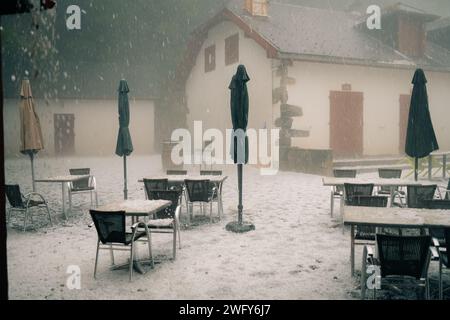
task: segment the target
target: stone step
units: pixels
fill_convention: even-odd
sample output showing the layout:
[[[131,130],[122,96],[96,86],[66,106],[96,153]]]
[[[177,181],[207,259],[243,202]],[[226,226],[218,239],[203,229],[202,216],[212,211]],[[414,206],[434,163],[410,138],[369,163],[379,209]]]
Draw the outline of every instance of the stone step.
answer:
[[[390,157],[372,157],[353,159],[336,159],[333,161],[333,165],[335,168],[344,167],[367,166],[371,166],[390,165],[390,166],[397,165],[408,164],[407,158],[400,156],[394,156]]]

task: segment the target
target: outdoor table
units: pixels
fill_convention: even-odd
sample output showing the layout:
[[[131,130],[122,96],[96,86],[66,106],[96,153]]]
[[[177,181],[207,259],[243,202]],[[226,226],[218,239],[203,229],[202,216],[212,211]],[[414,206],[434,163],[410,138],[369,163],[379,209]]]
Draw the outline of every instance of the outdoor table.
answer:
[[[350,237],[351,251],[350,255],[351,263],[351,274],[354,275],[354,256],[355,226],[370,226],[384,228],[450,228],[450,209],[440,210],[442,209],[423,209],[409,208],[387,207],[371,207],[345,206],[343,216],[344,225],[351,225]]]
[[[67,218],[65,207],[65,195],[67,192],[67,184],[73,182],[91,177],[88,175],[67,175],[65,176],[57,176],[44,179],[38,179],[34,181],[36,182],[51,183],[61,183],[62,185],[62,211],[65,218],[66,220]]]
[[[371,183],[378,187],[390,187],[391,191],[390,195],[391,199],[396,189],[399,187],[416,186],[429,185],[436,184],[430,181],[423,181],[421,180],[417,181],[405,179],[375,178],[363,179],[365,178],[343,178],[327,177],[323,177],[322,181],[324,186],[330,186],[335,187],[339,186],[344,187],[344,183],[359,184],[367,184]],[[345,191],[340,205],[341,213],[343,208],[345,200]]]
[[[219,208],[220,214],[223,214],[222,191],[222,185],[224,181],[228,178],[228,176],[222,175],[160,175],[162,176],[147,177],[143,179],[138,180],[138,182],[143,183],[144,179],[168,179],[168,183],[175,183],[184,184],[184,180],[208,180],[216,185],[218,192],[218,196]],[[190,225],[190,217],[188,214],[188,225]]]
[[[171,206],[171,201],[165,200],[122,200],[124,201],[113,202],[99,207],[95,210],[102,211],[111,212],[120,211],[124,211],[126,216],[131,217],[133,225],[140,217],[152,217],[156,213],[165,208]],[[136,249],[135,258],[133,262],[133,266],[139,273],[144,274],[145,272],[141,264],[146,264],[149,260],[145,260],[139,261],[137,255],[138,253]],[[129,267],[129,263],[115,266],[112,267],[113,270],[121,269]]]
[[[445,179],[446,179],[447,164],[447,156],[450,156],[450,151],[446,151],[448,152],[433,152],[429,155],[428,160],[428,179],[431,180],[432,178],[432,158],[435,156],[442,156],[442,178]]]

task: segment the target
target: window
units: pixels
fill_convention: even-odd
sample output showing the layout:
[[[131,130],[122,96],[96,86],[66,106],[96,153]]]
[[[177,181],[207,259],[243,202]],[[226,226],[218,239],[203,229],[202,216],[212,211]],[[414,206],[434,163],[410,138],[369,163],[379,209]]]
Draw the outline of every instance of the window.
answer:
[[[239,34],[235,34],[225,39],[225,65],[230,65],[238,62],[239,60]]]
[[[215,45],[212,45],[206,48],[205,49],[205,72],[209,72],[214,70],[215,68]]]

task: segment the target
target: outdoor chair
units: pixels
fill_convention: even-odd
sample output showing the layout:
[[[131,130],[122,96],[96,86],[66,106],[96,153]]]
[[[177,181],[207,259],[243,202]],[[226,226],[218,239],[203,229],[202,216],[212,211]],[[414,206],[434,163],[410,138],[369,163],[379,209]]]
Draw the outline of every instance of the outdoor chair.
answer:
[[[337,198],[341,200],[343,196],[344,192],[344,188],[341,186],[337,186],[332,188],[331,195],[331,203],[330,201],[331,206],[330,211],[331,209],[331,217],[333,217],[334,205],[334,199]],[[357,170],[338,169],[334,169],[333,172],[334,177],[339,178],[355,178],[357,173]]]
[[[216,187],[208,180],[192,180],[186,179],[185,182],[187,198],[188,215],[193,217],[193,207],[195,203],[199,203],[202,215],[204,210],[203,205],[210,203],[210,221],[212,224],[212,205],[214,196],[217,191]],[[218,213],[220,216],[220,209],[218,205]]]
[[[209,175],[216,176],[220,176],[224,173],[220,170],[200,170],[200,175],[204,175],[202,176]]]
[[[443,281],[442,277],[443,273],[443,268],[444,266],[447,270],[450,269],[450,228],[447,228],[444,230],[445,244],[446,245],[438,247],[439,261],[439,299],[442,300],[444,291],[443,286]]]
[[[441,199],[450,200],[450,180],[449,178],[448,184],[446,188],[439,186],[438,187],[440,193],[440,197]]]
[[[170,182],[169,180],[168,185],[168,189],[171,190],[181,191],[180,198],[180,205],[181,203],[182,197],[185,191],[185,189],[184,182]],[[166,173],[168,175],[187,175],[187,170],[167,170]]]
[[[408,283],[412,280],[414,285],[424,288],[426,300],[430,298],[428,271],[431,257],[437,254],[431,247],[431,236],[404,236],[386,235],[376,234],[377,256],[374,253],[373,247],[365,246],[363,252],[361,283],[361,298],[365,300],[366,294],[368,277],[367,272],[368,268],[372,266],[381,273],[375,277],[373,285],[373,299],[376,299],[376,291],[393,280],[409,280]],[[380,285],[377,289],[377,281]]]
[[[395,198],[398,197],[401,199],[399,194],[395,191],[392,201],[393,206],[413,208],[428,208],[428,201],[433,199],[437,189],[437,185],[427,185],[423,186],[407,186],[406,199],[406,206],[402,201],[398,202],[395,202]],[[425,234],[424,229],[420,229],[420,234]],[[407,229],[400,230],[400,234],[402,234],[402,231],[407,231],[408,229]],[[409,230],[413,230],[414,229],[410,229]]]
[[[47,212],[48,219],[52,227],[51,217],[47,202],[41,194],[34,192],[29,193],[25,195],[21,193],[19,185],[5,185],[5,192],[10,206],[7,210],[7,214],[8,222],[10,222],[12,212],[20,212],[24,214],[24,218],[23,231],[26,231],[28,217],[33,225],[34,224],[31,209],[35,208],[38,209],[45,208]]]
[[[373,191],[374,187],[374,184],[355,184],[346,183],[344,184],[345,200],[345,205],[352,205],[352,203],[356,200],[352,199],[355,197],[364,196],[372,196]]]
[[[168,207],[160,211],[155,214],[154,219],[149,220],[147,225],[151,233],[173,233],[173,258],[175,261],[176,255],[176,246],[177,236],[178,234],[179,249],[181,249],[180,221],[179,219],[181,206],[180,203],[180,191],[168,190],[163,191],[157,190],[151,190],[150,193],[152,199],[157,200],[169,200],[172,204]]]
[[[355,256],[354,254],[356,245],[361,245],[374,244],[376,233],[376,227],[368,226],[356,226],[354,231],[355,233],[354,237],[354,241],[351,245],[351,261],[352,271],[354,268],[355,260]],[[348,201],[348,205],[354,206],[367,207],[387,207],[388,198],[383,196],[354,196]]]
[[[70,175],[89,175],[89,177],[76,181],[68,183],[68,187],[69,201],[70,211],[72,208],[72,196],[76,194],[90,193],[90,205],[92,208],[93,202],[93,194],[95,195],[95,199],[96,207],[98,206],[98,196],[96,186],[96,181],[95,177],[90,175],[90,168],[78,168],[74,169],[69,169]]]
[[[392,201],[394,206],[413,208],[427,208],[427,200],[432,200],[436,192],[437,185],[425,185],[423,186],[407,186],[406,201],[406,205],[401,202],[395,202],[395,200],[397,193],[394,194]]]
[[[437,243],[436,247],[443,246],[445,246],[445,243],[444,228],[429,228],[429,233],[432,237],[435,244]],[[426,208],[433,209],[450,209],[450,200],[432,199],[434,200],[429,200],[425,201],[426,205]]]
[[[210,192],[213,198],[213,202],[216,202],[219,207],[219,220],[221,217],[222,212],[223,214],[223,208],[222,193],[223,181],[220,182],[215,185],[217,192],[214,192],[214,185],[212,184],[211,183],[212,187],[210,191]],[[209,176],[207,175],[214,176],[220,176],[224,173],[220,170],[201,170],[199,175],[205,176]]]
[[[378,170],[378,174],[380,178],[387,179],[400,179],[402,174],[402,169],[391,169],[379,168]],[[377,194],[384,195],[391,195],[391,187],[387,186],[380,186],[380,187],[377,192]],[[393,190],[401,193],[399,194],[404,194],[403,192],[399,191],[399,190],[398,186]]]
[[[114,267],[114,258],[113,251],[130,251],[129,270],[129,280],[132,280],[133,269],[135,249],[135,242],[142,237],[147,237],[149,255],[152,267],[154,266],[151,247],[151,234],[145,223],[141,222],[135,223],[132,227],[132,232],[126,232],[125,211],[119,211],[111,212],[90,210],[90,214],[96,228],[98,236],[94,273],[94,278],[96,278],[99,250],[110,250],[112,264]],[[143,227],[144,231],[141,231]]]
[[[166,174],[169,175],[187,175],[187,170],[166,170]]]
[[[145,191],[146,199],[152,200],[150,192],[154,190],[168,190],[168,179],[143,179],[144,183],[144,187]]]

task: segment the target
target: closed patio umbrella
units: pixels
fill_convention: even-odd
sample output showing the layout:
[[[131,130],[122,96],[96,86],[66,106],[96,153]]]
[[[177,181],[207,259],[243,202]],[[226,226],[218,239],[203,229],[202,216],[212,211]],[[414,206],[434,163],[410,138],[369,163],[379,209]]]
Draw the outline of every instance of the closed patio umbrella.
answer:
[[[239,193],[238,216],[237,225],[234,221],[227,225],[227,229],[236,232],[243,232],[253,230],[254,226],[250,224],[243,224],[242,188],[243,164],[248,164],[248,155],[249,151],[248,140],[246,133],[248,123],[249,103],[249,99],[247,87],[247,83],[250,79],[244,65],[239,65],[236,72],[231,81],[229,88],[231,92],[230,98],[231,116],[233,127],[233,134],[231,144],[231,155],[238,168],[238,185]]]
[[[35,191],[34,155],[44,148],[41,128],[39,119],[36,113],[34,100],[32,95],[30,83],[28,79],[24,79],[21,84],[20,97],[21,95],[20,108],[20,135],[21,143],[20,152],[29,156],[31,161],[31,167],[33,191]]]
[[[119,92],[119,100],[118,104],[119,118],[119,129],[117,141],[116,149],[115,153],[119,156],[123,157],[124,177],[124,199],[128,198],[127,191],[127,172],[126,157],[130,155],[133,151],[133,147],[131,138],[128,126],[129,126],[130,117],[129,106],[128,94],[129,90],[126,80],[121,79],[118,90]]]
[[[414,171],[415,175],[416,182],[418,178],[418,159],[428,156],[432,152],[439,149],[432,123],[429,108],[427,90],[426,85],[427,81],[423,69],[417,69],[412,80],[413,88],[409,113],[408,124],[406,139],[405,151],[407,155],[415,159]]]

